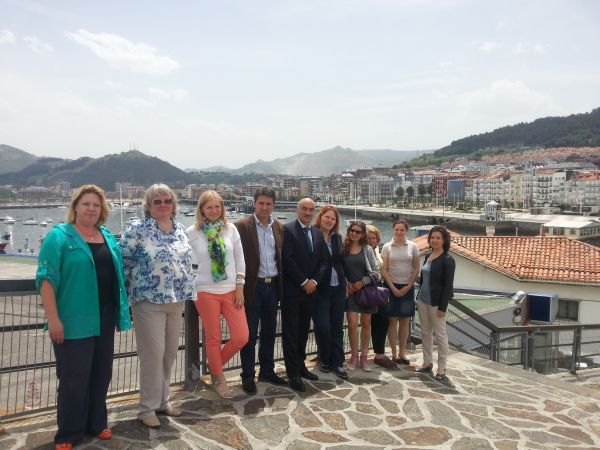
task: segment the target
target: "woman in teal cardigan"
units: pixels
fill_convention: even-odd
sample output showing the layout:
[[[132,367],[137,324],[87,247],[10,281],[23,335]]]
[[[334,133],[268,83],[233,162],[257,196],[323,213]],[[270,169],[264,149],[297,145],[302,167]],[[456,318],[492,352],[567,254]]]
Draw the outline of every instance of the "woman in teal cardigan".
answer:
[[[108,216],[108,207],[103,191],[95,185],[83,185],[74,192],[67,215],[67,223],[55,226],[45,238],[39,255],[36,285],[41,296],[48,323],[48,329],[55,353],[58,379],[57,419],[58,429],[55,439],[55,450],[69,450],[87,434],[102,439],[109,439],[113,436],[107,425],[106,397],[112,374],[115,328],[123,331],[132,328],[124,282],[123,266],[118,244],[112,234],[103,226]]]

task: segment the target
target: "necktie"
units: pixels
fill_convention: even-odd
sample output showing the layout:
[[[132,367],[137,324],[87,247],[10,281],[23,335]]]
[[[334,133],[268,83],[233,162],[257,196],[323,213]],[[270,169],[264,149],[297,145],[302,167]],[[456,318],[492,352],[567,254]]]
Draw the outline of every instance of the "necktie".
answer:
[[[310,235],[309,237],[310,229],[309,227],[304,227],[303,229],[309,250],[310,253],[314,252],[313,251],[312,241]]]

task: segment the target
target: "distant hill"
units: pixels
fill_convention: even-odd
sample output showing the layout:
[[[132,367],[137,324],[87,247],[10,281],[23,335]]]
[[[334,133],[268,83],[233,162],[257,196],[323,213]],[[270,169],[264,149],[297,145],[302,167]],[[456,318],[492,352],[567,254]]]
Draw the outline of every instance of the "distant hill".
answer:
[[[20,149],[8,145],[0,144],[0,174],[14,172],[22,169],[36,161],[37,157]]]
[[[596,108],[589,113],[575,114],[563,117],[551,117],[541,118],[529,123],[525,123],[499,128],[491,132],[471,136],[454,141],[449,145],[434,152],[433,157],[468,155],[478,150],[499,147],[513,147],[517,146],[526,147],[540,146],[547,147],[595,147],[600,146],[600,108]]]
[[[116,154],[111,154],[97,159],[85,157],[74,160],[67,160],[56,158],[40,158],[34,163],[19,171],[0,175],[0,184],[10,184],[19,186],[32,185],[52,185],[62,181],[68,181],[74,186],[90,183],[94,183],[109,191],[114,190],[115,183],[124,181],[134,184],[147,185],[154,182],[163,182],[173,187],[180,187],[198,178],[192,176],[164,161],[135,150]]]
[[[267,174],[305,175],[324,176],[340,173],[346,170],[351,170],[368,167],[374,167],[379,165],[388,166],[394,165],[413,158],[424,151],[364,150],[354,150],[338,146],[332,149],[311,153],[301,153],[285,158],[281,158],[270,161],[259,160],[231,172],[238,174],[248,173]]]

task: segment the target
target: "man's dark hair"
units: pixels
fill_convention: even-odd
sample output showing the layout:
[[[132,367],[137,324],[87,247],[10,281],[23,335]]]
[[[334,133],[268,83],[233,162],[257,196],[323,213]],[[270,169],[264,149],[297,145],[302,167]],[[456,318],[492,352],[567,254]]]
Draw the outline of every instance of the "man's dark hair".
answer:
[[[261,187],[256,190],[254,194],[254,202],[256,202],[259,196],[263,196],[270,197],[273,201],[274,204],[276,200],[276,195],[274,190],[270,188],[266,187]]]

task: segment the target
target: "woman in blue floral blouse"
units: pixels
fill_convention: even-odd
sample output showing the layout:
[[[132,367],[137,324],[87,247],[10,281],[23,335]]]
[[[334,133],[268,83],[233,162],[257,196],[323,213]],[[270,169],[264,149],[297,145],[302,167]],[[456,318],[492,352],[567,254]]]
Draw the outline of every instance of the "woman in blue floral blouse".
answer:
[[[120,244],[126,276],[130,283],[129,297],[132,307],[138,356],[140,364],[140,399],[138,417],[143,424],[151,428],[159,428],[160,424],[156,412],[171,416],[181,416],[181,410],[169,404],[169,387],[172,366],[176,358],[182,324],[183,302],[195,300],[194,278],[191,261],[192,252],[183,225],[175,221],[177,210],[177,198],[171,189],[163,184],[154,184],[145,191],[143,205],[145,220],[130,227],[124,234]]]

